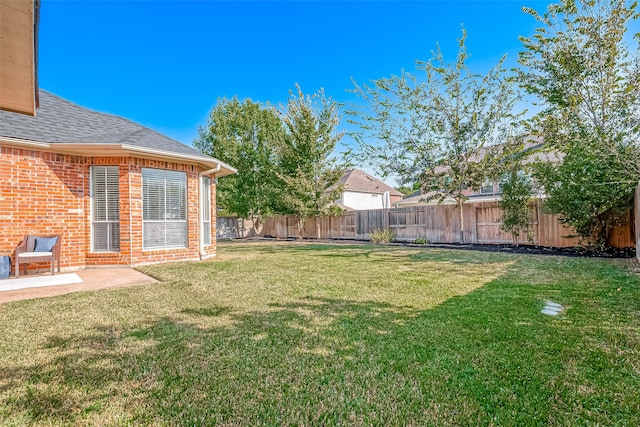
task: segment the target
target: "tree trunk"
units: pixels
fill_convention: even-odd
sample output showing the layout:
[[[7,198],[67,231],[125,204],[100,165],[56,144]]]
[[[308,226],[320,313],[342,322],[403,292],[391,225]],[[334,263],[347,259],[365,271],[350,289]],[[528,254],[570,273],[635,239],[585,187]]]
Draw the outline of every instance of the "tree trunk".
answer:
[[[321,230],[320,221],[320,217],[317,217],[315,218],[316,222],[316,239],[318,239],[318,241],[321,237]]]
[[[253,232],[252,236],[255,235],[257,235],[256,224],[255,216],[253,215],[251,215],[252,228]],[[249,236],[242,236],[245,237],[251,237]],[[244,228],[244,224],[243,222],[243,226]]]
[[[463,204],[465,202],[458,202],[459,212],[460,233],[459,240],[461,241],[458,243],[465,244],[464,225]]]
[[[298,239],[301,240],[303,239],[303,231],[305,220],[302,216],[299,216],[298,219],[297,223],[298,227]]]

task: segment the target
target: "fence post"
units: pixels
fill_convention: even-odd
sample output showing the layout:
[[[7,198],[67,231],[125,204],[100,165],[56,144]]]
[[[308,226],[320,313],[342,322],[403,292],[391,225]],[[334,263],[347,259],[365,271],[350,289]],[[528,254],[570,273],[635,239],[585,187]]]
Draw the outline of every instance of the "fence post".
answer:
[[[539,199],[536,201],[537,219],[537,245],[542,246],[542,234],[541,236],[542,228],[541,223],[542,221],[541,202]]]
[[[640,183],[636,188],[634,200],[634,208],[635,228],[636,250],[636,258],[640,261]]]

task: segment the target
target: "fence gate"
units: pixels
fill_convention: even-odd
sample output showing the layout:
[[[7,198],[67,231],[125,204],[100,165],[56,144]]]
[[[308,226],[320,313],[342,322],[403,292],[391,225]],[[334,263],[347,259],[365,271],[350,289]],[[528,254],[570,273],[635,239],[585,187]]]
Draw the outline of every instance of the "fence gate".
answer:
[[[496,206],[483,206],[476,208],[476,227],[477,243],[512,243],[512,236],[501,229],[502,222],[501,221],[502,212],[500,208]]]
[[[492,206],[482,206],[476,207],[476,221],[477,243],[505,243],[509,244],[513,243],[513,239],[510,233],[505,232],[501,229],[502,221],[501,222],[502,210],[496,205]],[[528,230],[521,232],[518,238],[519,244],[539,244],[539,222],[537,205],[530,205],[529,214],[529,223]],[[561,242],[557,241],[554,245],[562,246]],[[554,224],[558,220],[554,218]]]

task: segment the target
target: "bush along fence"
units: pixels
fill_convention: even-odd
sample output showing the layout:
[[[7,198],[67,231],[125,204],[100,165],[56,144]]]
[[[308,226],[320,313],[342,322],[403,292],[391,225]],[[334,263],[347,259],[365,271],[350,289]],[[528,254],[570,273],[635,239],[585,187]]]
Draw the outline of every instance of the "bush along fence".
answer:
[[[312,217],[307,220],[302,234],[303,238],[370,240],[373,230],[388,229],[393,233],[395,241],[413,242],[417,240],[432,243],[460,243],[459,216],[457,205],[441,205],[345,212],[339,216]],[[512,244],[513,240],[511,235],[501,229],[502,211],[495,202],[476,202],[463,205],[465,243],[482,244]],[[558,216],[544,213],[539,203],[530,205],[530,221],[528,231],[519,236],[519,243],[551,247],[568,247],[577,246],[582,243],[573,230],[561,223]],[[261,235],[278,238],[298,238],[298,233],[296,218],[292,216],[277,216],[264,219]],[[611,232],[608,241],[609,246],[618,248],[635,247],[636,238],[634,232],[632,213],[630,212],[628,222],[617,227]]]

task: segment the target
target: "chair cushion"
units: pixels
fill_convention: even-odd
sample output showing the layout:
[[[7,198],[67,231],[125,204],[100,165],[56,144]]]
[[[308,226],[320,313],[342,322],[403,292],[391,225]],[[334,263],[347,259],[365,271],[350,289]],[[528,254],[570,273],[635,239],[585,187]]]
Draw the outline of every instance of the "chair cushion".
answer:
[[[27,253],[22,253],[18,254],[18,258],[29,258],[48,257],[52,257],[52,252],[25,252]]]
[[[36,237],[35,240],[34,252],[51,252],[54,245],[57,243],[58,237],[54,236],[49,238],[41,237]]]

